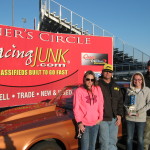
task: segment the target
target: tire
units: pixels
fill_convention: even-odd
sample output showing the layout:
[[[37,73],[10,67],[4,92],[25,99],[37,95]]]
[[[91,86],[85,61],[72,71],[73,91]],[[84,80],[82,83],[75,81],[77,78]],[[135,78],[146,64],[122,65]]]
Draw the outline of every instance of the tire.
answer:
[[[54,141],[43,141],[41,142],[36,144],[29,150],[62,150],[62,148]]]

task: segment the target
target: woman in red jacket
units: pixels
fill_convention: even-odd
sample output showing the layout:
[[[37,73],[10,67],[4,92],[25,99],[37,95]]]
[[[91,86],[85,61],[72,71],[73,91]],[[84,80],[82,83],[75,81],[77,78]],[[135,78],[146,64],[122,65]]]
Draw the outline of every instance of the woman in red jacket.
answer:
[[[83,85],[78,88],[77,89],[74,94],[73,109],[75,118],[78,125],[79,130],[79,134],[83,133],[82,134],[81,139],[81,150],[95,150],[95,145],[98,132],[99,124],[103,119],[103,96],[100,87],[96,85],[96,79],[94,74],[92,71],[88,71],[84,74],[83,81]]]

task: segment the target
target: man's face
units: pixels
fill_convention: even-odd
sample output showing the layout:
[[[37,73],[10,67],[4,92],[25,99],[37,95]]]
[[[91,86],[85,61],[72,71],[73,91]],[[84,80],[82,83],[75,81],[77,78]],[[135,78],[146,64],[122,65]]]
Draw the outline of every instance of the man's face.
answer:
[[[150,66],[148,66],[147,69],[150,74]]]
[[[112,77],[112,72],[110,71],[103,71],[103,78],[106,79],[111,79]]]

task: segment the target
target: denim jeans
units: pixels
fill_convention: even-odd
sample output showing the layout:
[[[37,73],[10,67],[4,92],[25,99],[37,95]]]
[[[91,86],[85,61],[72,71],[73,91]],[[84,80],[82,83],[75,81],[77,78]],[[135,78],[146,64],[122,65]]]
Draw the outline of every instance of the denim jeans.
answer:
[[[85,126],[85,131],[82,136],[81,139],[81,150],[95,150],[96,141],[98,133],[99,125],[96,125],[92,126]]]
[[[100,124],[99,133],[100,149],[101,150],[117,150],[117,145],[116,147],[117,140],[118,130],[118,126],[115,125],[116,119],[112,119],[112,121],[102,121]]]
[[[146,121],[145,129],[144,134],[144,150],[150,150],[150,116],[147,116]]]
[[[128,121],[127,119],[127,150],[132,150],[133,140],[135,128],[136,128],[137,134],[137,141],[138,145],[137,146],[137,150],[143,150],[144,148],[144,140],[143,138],[144,134],[144,130],[146,122],[138,122]]]

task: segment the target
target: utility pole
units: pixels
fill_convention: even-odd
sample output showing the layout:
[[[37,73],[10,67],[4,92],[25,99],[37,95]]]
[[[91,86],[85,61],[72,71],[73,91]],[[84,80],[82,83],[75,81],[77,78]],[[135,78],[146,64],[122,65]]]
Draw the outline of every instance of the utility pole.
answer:
[[[41,22],[41,16],[42,18],[41,14],[41,10],[42,4],[41,5],[42,1],[43,0],[39,0],[39,14],[40,12],[39,17],[39,22]]]
[[[12,0],[12,26],[14,26],[14,0]]]

